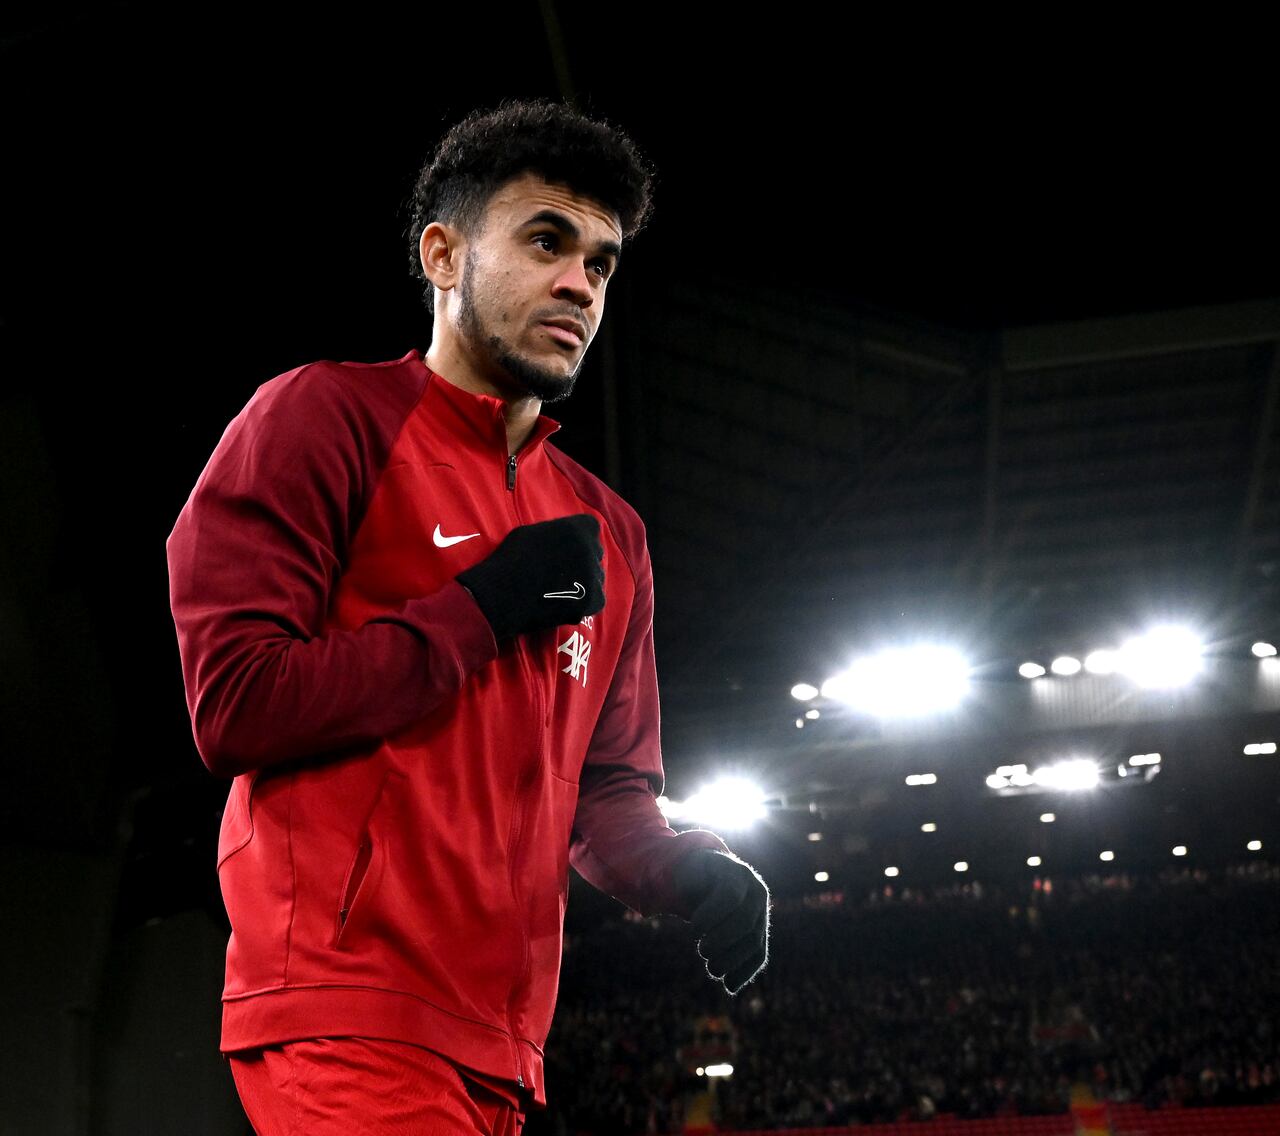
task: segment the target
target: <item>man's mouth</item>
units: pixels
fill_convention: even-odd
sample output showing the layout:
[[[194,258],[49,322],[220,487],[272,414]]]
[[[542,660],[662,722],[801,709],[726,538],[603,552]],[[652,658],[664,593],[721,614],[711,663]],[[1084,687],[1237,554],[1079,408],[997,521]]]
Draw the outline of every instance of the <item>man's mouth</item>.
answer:
[[[541,321],[541,325],[546,328],[552,339],[565,346],[576,348],[585,343],[586,335],[585,328],[576,321],[568,319]]]

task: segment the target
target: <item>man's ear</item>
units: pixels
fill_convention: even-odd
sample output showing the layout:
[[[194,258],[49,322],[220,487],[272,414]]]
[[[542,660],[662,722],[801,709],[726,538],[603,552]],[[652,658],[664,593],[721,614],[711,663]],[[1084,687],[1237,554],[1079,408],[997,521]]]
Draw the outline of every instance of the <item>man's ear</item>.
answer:
[[[459,230],[441,222],[432,222],[425,227],[420,238],[419,249],[420,258],[425,276],[437,290],[447,291],[453,289],[460,280],[465,250],[465,239]]]

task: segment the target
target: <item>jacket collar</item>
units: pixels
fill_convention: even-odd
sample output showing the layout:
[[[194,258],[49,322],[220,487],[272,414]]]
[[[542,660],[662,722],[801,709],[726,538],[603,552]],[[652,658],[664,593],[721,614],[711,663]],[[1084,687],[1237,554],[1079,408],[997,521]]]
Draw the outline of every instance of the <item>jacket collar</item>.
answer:
[[[430,368],[415,348],[414,354],[427,372],[430,394],[444,403],[449,427],[461,436],[468,437],[486,450],[499,446],[506,455],[507,437],[503,400],[494,396],[473,393],[456,386]],[[544,414],[540,414],[528,438],[518,453],[522,458],[539,450],[546,438],[560,429],[560,423]]]

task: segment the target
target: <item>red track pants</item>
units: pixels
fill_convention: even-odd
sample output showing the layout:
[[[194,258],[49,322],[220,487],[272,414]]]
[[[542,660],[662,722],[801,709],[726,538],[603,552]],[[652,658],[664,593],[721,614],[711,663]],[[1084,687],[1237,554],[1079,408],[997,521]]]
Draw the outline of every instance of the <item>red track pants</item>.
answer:
[[[306,1040],[228,1055],[235,1084],[247,1115],[258,1136],[519,1136],[526,1116],[493,1091],[465,1077],[454,1065],[431,1050],[405,1043],[346,1037]]]

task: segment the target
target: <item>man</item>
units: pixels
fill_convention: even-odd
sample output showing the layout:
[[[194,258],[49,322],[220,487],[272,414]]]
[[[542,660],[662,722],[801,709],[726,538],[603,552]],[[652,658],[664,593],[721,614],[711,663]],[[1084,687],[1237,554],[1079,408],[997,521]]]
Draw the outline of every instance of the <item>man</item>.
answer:
[[[553,103],[519,103],[471,116],[449,131],[416,183],[410,239],[434,315],[430,351],[375,365],[313,363],[264,383],[224,434],[168,539],[171,597],[196,745],[212,773],[234,777],[220,832],[217,870],[231,922],[221,1041],[250,1119],[260,1133],[517,1133],[529,1108],[545,1107],[542,1053],[556,999],[568,866],[637,911],[690,918],[709,972],[735,994],[767,961],[768,889],[712,832],[673,833],[655,803],[663,784],[652,639],[652,577],[642,522],[615,493],[547,441],[558,426],[540,407],[569,394],[600,319],[622,248],[649,212],[649,172],[624,134]]]

